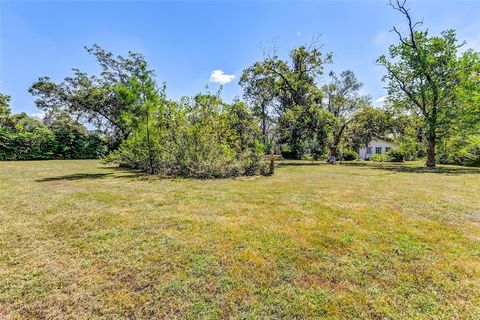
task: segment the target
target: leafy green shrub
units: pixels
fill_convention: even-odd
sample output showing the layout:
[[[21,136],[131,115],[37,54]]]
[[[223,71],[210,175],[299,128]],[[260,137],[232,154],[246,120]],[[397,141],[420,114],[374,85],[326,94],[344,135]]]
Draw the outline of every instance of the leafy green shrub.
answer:
[[[375,162],[386,162],[390,161],[390,157],[386,154],[374,154],[368,159]]]
[[[457,136],[446,140],[443,144],[439,146],[439,150],[437,158],[439,163],[446,164],[450,164],[470,166],[480,166],[480,136],[472,135],[467,137]]]
[[[404,162],[405,160],[405,153],[403,150],[399,149],[390,149],[387,153],[388,157],[390,158],[389,161],[394,162]]]
[[[345,161],[352,161],[358,159],[358,153],[352,150],[348,150],[343,153],[342,158]]]
[[[402,152],[404,156],[404,161],[410,161],[417,160],[426,156],[426,153],[424,144],[418,141],[417,140],[416,138],[406,137],[407,138],[403,138],[400,142],[400,145],[398,150]]]
[[[165,102],[156,104],[148,115],[145,112],[145,118],[140,119],[135,115],[136,126],[133,134],[121,144],[120,148],[107,157],[107,161],[118,163],[122,167],[169,176],[179,176],[199,178],[220,178],[245,175],[255,175],[268,173],[268,163],[265,159],[263,145],[259,142],[260,130],[251,113],[244,102],[236,102],[232,104],[224,104],[217,95],[206,94],[183,100],[179,102]]]

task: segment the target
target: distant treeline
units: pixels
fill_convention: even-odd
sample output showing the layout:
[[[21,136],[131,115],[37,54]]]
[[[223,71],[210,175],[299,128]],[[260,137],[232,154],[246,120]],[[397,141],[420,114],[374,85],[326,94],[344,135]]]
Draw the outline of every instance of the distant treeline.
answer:
[[[75,121],[67,113],[48,113],[42,121],[33,117],[28,116],[26,113],[12,114],[8,106],[9,97],[0,94],[0,160],[35,160],[58,159],[81,159],[98,158],[102,155],[106,154],[107,148],[106,141],[101,138],[99,134],[89,131],[81,124]]]

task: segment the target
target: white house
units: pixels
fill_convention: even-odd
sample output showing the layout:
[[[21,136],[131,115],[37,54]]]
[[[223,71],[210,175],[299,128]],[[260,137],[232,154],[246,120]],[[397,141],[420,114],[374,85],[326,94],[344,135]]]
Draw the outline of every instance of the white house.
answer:
[[[368,147],[364,147],[359,150],[359,158],[362,160],[367,160],[374,154],[384,154],[389,150],[393,148],[398,148],[398,146],[389,141],[381,139],[374,139],[366,146]]]

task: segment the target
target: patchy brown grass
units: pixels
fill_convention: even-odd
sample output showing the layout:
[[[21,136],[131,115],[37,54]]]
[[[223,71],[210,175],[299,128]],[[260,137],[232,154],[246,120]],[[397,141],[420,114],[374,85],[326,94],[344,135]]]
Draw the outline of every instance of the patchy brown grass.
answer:
[[[202,180],[149,178],[101,165],[96,161],[41,161],[37,162],[0,162],[0,318],[240,318],[398,318],[480,318],[480,170],[447,166],[429,170],[416,163],[406,165],[354,163],[333,166],[308,162],[288,162],[280,166],[274,176],[248,179]]]

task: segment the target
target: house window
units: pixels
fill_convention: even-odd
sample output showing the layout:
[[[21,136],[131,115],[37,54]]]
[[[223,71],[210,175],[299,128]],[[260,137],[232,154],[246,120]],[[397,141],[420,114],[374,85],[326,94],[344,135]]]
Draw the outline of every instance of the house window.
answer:
[[[389,153],[387,152],[392,148],[390,147],[385,147],[385,153]]]
[[[372,154],[372,147],[367,147],[367,152],[365,153],[369,154]]]
[[[381,154],[382,152],[382,148],[380,147],[376,147],[375,150],[376,155],[377,154]]]

